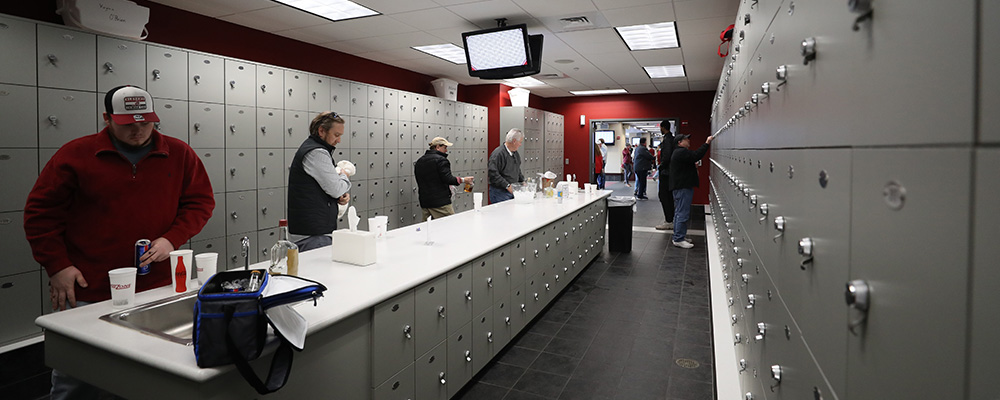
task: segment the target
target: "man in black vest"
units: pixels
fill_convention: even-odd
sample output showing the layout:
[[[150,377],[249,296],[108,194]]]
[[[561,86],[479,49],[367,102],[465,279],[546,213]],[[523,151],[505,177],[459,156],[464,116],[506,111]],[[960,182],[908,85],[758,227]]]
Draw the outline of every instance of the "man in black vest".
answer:
[[[414,173],[418,186],[419,204],[422,210],[422,220],[432,217],[438,219],[455,213],[452,203],[450,186],[462,184],[470,184],[474,181],[472,176],[462,177],[456,177],[452,175],[447,153],[449,147],[454,145],[442,137],[435,137],[429,144],[429,149],[415,162]]]
[[[340,116],[333,112],[323,112],[312,120],[309,130],[310,134],[296,152],[290,166],[288,185],[288,227],[291,241],[295,241],[301,252],[330,245],[333,239],[328,235],[337,229],[338,205],[346,205],[350,199],[349,191],[351,184],[347,176],[336,173],[333,153],[344,132],[345,122]]]

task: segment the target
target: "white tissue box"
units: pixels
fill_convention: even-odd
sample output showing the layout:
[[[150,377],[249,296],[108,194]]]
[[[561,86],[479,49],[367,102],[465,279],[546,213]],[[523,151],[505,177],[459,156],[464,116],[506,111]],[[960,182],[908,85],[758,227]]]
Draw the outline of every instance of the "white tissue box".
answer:
[[[355,231],[353,232],[348,229],[341,229],[333,232],[332,257],[333,261],[362,266],[370,265],[376,263],[376,234],[371,232],[361,231]]]

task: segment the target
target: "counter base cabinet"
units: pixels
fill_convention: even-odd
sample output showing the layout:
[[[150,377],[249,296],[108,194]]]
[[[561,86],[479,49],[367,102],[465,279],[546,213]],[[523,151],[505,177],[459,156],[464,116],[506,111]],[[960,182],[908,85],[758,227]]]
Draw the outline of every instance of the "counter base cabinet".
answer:
[[[167,400],[184,399],[221,400],[226,399],[242,400],[261,397],[243,379],[234,368],[214,379],[204,382],[195,382],[155,367],[88,345],[48,329],[45,335],[45,350],[46,364],[55,369],[72,371],[75,377],[103,388],[114,388],[114,394],[131,399]],[[370,332],[371,311],[363,311],[345,319],[326,329],[310,334],[306,351],[295,352],[293,366],[288,382],[280,391],[267,396],[268,399],[296,399],[315,398],[351,400],[368,399],[371,395],[370,380],[371,351]],[[271,355],[266,355],[251,363],[258,374],[265,374],[271,360]],[[171,344],[179,351],[192,352],[192,347]],[[109,325],[109,329],[123,329]]]

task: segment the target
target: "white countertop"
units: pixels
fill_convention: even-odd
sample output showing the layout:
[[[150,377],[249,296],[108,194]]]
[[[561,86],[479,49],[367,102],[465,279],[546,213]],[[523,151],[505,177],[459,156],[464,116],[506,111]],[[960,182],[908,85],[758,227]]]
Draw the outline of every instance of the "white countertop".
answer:
[[[315,307],[311,301],[294,306],[309,321],[309,333],[328,327],[345,318],[428,281],[567,215],[593,202],[608,197],[612,192],[605,190],[594,196],[578,195],[559,204],[553,199],[537,199],[531,204],[516,204],[513,200],[484,207],[479,211],[468,211],[430,222],[432,246],[425,245],[426,235],[421,228],[426,224],[417,224],[389,231],[386,238],[377,242],[377,263],[362,267],[331,261],[330,246],[300,254],[299,276],[322,282],[328,289]],[[217,368],[198,368],[192,348],[100,320],[99,316],[116,311],[107,301],[39,317],[35,323],[43,328],[96,347],[195,381],[206,381],[233,368],[229,366]],[[170,287],[163,287],[136,294],[136,303],[140,305],[174,295]],[[253,263],[250,268],[266,268],[268,263]],[[309,348],[308,336],[305,351]]]

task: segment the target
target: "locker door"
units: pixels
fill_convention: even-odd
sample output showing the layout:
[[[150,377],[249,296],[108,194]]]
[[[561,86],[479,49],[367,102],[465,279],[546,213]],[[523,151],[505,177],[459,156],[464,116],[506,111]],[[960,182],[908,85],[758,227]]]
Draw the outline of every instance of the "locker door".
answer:
[[[512,276],[514,272],[514,268],[511,264],[510,249],[510,245],[505,245],[492,252],[491,255],[493,267],[494,289],[495,293],[494,297],[496,302],[498,296],[509,294],[512,284]]]
[[[474,342],[472,328],[472,323],[467,323],[463,326],[455,330],[448,339],[448,390],[448,398],[452,398],[474,375],[474,367],[473,362],[479,357],[484,357],[485,355],[474,354],[473,351]]]
[[[423,110],[424,106],[424,96],[416,94],[411,94],[410,105],[410,120],[414,122],[424,122],[424,114]]]
[[[473,319],[473,343],[472,343],[474,359],[473,360],[473,373],[477,373],[487,364],[494,354],[494,343],[495,339],[494,326],[494,311],[492,307],[489,307]]]
[[[374,400],[409,400],[413,399],[416,392],[414,377],[414,366],[412,361],[406,367],[382,383],[374,389]]]
[[[359,213],[369,210],[369,197],[368,181],[354,180],[356,181],[352,181],[351,196],[351,202],[350,204],[356,207]]]
[[[384,166],[385,160],[384,151],[380,149],[368,149],[368,179],[380,179],[385,177],[384,170]]]
[[[257,192],[257,225],[258,229],[274,228],[278,226],[279,220],[285,218],[284,214],[285,192],[284,188],[275,188],[271,189],[259,189]]]
[[[387,119],[383,121],[385,125],[383,131],[383,147],[386,149],[393,149],[402,148],[399,145],[399,121]]]
[[[272,148],[281,148],[284,144],[284,139],[282,133],[284,125],[284,112],[281,110],[273,109],[257,108],[257,118],[256,143],[257,147]]]
[[[471,321],[473,315],[472,272],[472,264],[467,264],[448,272],[448,279],[447,287],[448,301],[447,305],[448,315],[448,333],[454,333]]]
[[[415,387],[417,399],[440,400],[448,400],[448,380],[451,378],[447,375],[448,363],[447,341],[445,340],[431,350],[422,355],[415,363]]]
[[[226,218],[227,222],[226,227],[226,232],[231,236],[248,232],[252,232],[257,230],[257,209],[256,205],[257,193],[254,189],[248,191],[232,192],[226,193],[226,209],[227,213]]]
[[[252,149],[226,149],[226,184],[227,192],[256,189],[256,151]]]
[[[384,120],[371,118],[372,119],[368,119],[368,129],[366,130],[367,142],[367,148],[372,149],[380,149],[384,148],[384,140],[385,124]]]
[[[98,124],[96,107],[97,97],[96,93],[38,88],[38,134],[39,146],[45,148],[57,148],[74,139],[95,133],[94,128]]]
[[[356,175],[352,177],[352,180],[365,180],[370,179],[369,172],[371,169],[368,150],[363,148],[351,148],[351,154],[350,161],[356,165]]]
[[[421,151],[421,153],[429,147],[429,142],[425,142],[423,139],[424,123],[414,122],[411,125],[411,133],[410,138],[411,148],[416,149]]]
[[[189,142],[188,133],[188,119],[189,105],[187,101],[154,98],[154,108],[160,121],[155,124],[155,129],[161,133],[181,140],[185,142]]]
[[[190,129],[188,133],[191,147],[210,148],[224,148],[226,136],[225,123],[225,110],[223,105],[197,102],[190,102],[189,107]]]
[[[399,160],[400,152],[391,148],[387,148],[384,152],[384,171],[385,177],[390,178],[399,176]]]
[[[397,116],[398,120],[402,122],[412,122],[411,100],[414,94],[408,92],[400,91],[398,93]]]
[[[410,192],[411,182],[411,178],[404,176],[399,178],[397,191],[399,200],[399,204],[403,205],[407,205],[413,202],[414,200]]]
[[[256,65],[246,62],[230,59],[224,60],[225,70],[225,100],[227,105],[236,105],[253,107],[256,103]]]
[[[975,191],[973,226],[973,245],[972,274],[975,278],[972,282],[972,314],[969,370],[970,392],[969,399],[988,398],[1000,388],[1000,382],[995,378],[993,361],[1000,353],[1000,349],[994,340],[1000,332],[1000,316],[996,312],[1000,298],[992,287],[994,283],[1000,281],[1000,271],[995,266],[995,262],[1000,256],[1000,248],[992,244],[994,227],[1000,225],[1000,215],[994,211],[995,205],[1000,203],[1000,189],[994,184],[996,172],[1000,170],[1000,149],[992,148],[983,148],[976,151]]]
[[[283,176],[285,172],[284,165],[285,165],[283,152],[279,149],[257,149],[257,181],[256,179],[257,188],[274,188],[283,186]]]
[[[331,100],[329,109],[336,112],[341,115],[352,115],[350,105],[350,83],[346,81],[337,79],[330,79]],[[343,118],[346,120],[350,118]]]
[[[367,107],[367,116],[370,118],[379,119],[383,119],[385,114],[384,105],[384,95],[383,88],[375,86],[368,86]]]
[[[215,238],[215,239],[195,241],[191,241],[191,248],[195,254],[199,254],[209,252],[216,252],[219,258],[217,262],[221,265],[225,262],[224,258],[227,256],[226,247],[226,237]]]
[[[225,105],[226,121],[225,148],[230,149],[239,148],[248,149],[256,148],[256,115],[255,108],[241,106]]]
[[[368,199],[368,207],[369,211],[383,208],[385,205],[384,198],[385,200],[385,184],[383,180],[379,179],[373,179],[368,181],[369,196]]]
[[[847,398],[953,398],[964,391],[964,375],[954,371],[963,371],[965,367],[968,288],[970,197],[970,180],[954,178],[971,176],[971,151],[967,149],[932,149],[888,149],[854,150],[852,157],[852,181],[850,279],[865,280],[870,288],[868,315],[857,336],[848,334],[848,355]],[[851,319],[860,318],[859,311],[849,310]],[[949,161],[941,163],[928,163],[931,158]],[[927,221],[934,221],[934,229],[928,229]]]
[[[251,240],[256,240],[258,250],[256,253],[256,257],[257,262],[270,261],[270,248],[278,241],[278,228],[274,228],[258,230],[255,238],[251,238]]]
[[[226,210],[226,201],[225,194],[220,191],[214,193],[215,207],[211,216],[202,230],[192,237],[192,242],[225,237],[226,232],[226,221],[227,217]],[[218,250],[220,255],[224,255],[225,249]]]
[[[36,48],[36,28],[34,23],[8,18],[0,17],[0,53],[5,55],[0,61],[0,82],[25,85],[36,85],[37,81]]]
[[[225,153],[223,149],[198,148],[194,148],[203,164],[210,179],[211,185],[215,193],[226,192],[226,172]]]
[[[308,110],[309,88],[309,74],[300,71],[284,70],[284,83],[285,109],[305,111]]]
[[[225,98],[224,69],[224,61],[222,58],[199,53],[189,53],[188,58],[189,62],[188,67],[190,78],[188,82],[188,92],[190,100],[214,103],[223,103]]]
[[[282,70],[268,66],[258,65],[257,70],[257,77],[255,86],[256,98],[256,103],[258,107],[273,108],[279,109],[284,108],[283,79],[283,74]]]
[[[342,142],[346,142],[353,149],[366,149],[368,145],[367,134],[368,122],[367,118],[361,117],[352,117],[346,120],[347,124],[345,127],[345,133],[342,138]]]
[[[186,81],[188,74],[188,53],[182,50],[158,46],[150,44],[146,49],[146,84],[145,88],[151,95],[161,98],[184,100],[188,100],[188,85]]]
[[[144,76],[146,56],[146,44],[121,40],[98,35],[97,40],[97,67],[98,73],[97,92],[105,93],[116,87],[126,85],[138,85],[144,81]]]
[[[295,148],[296,150],[309,135],[309,126],[311,122],[311,118],[306,111],[302,111],[286,110],[284,118],[285,127],[284,134],[284,147],[290,149]]]
[[[330,78],[320,75],[309,74],[308,97],[308,110],[314,113],[318,113],[331,110],[331,85]]]
[[[398,130],[398,140],[397,147],[400,149],[408,149],[412,147],[412,142],[411,138],[412,130],[412,126],[410,122],[402,120],[397,122]]]
[[[478,315],[484,311],[492,305],[494,301],[494,281],[493,258],[488,254],[475,259],[472,263],[472,270],[473,280],[472,284],[473,306],[473,314]]]
[[[6,239],[0,242],[0,252],[5,255],[6,260],[0,267],[0,276],[4,276],[37,270],[41,267],[34,261],[29,243],[27,242],[23,226],[23,212],[8,212],[0,213],[0,235]],[[3,161],[0,161],[0,165],[3,165]]]
[[[0,147],[39,147],[38,127],[38,89],[34,87],[0,84],[0,120],[4,121],[5,127],[0,133]],[[0,36],[5,33],[0,28]],[[1,25],[4,19],[0,19]]]
[[[399,119],[399,92],[395,90],[384,89],[383,99],[384,107],[383,105],[384,112],[383,119],[388,120],[395,121]]]
[[[429,351],[439,343],[447,339],[447,319],[449,310],[447,308],[447,276],[443,275],[414,289],[416,301],[415,329],[418,334],[416,335],[415,354],[423,354]]]
[[[350,115],[358,117],[367,117],[368,107],[368,85],[352,82],[350,84]]]
[[[27,196],[38,177],[38,155],[35,149],[7,149],[0,149],[0,176],[4,189],[4,195],[0,197],[0,211],[6,211],[23,210],[26,202]],[[22,226],[19,221],[18,226]]]
[[[41,315],[41,286],[40,282],[41,272],[37,271],[32,271],[24,273],[0,278],[0,300],[5,304],[17,304],[17,307],[5,307],[0,313],[0,317],[5,321],[4,328],[0,337],[0,342],[4,343],[39,333],[41,329],[34,324],[34,320]]]
[[[96,91],[97,85],[96,53],[94,51],[96,44],[95,35],[43,25],[37,25],[37,44],[38,86],[45,87],[90,91]]]

